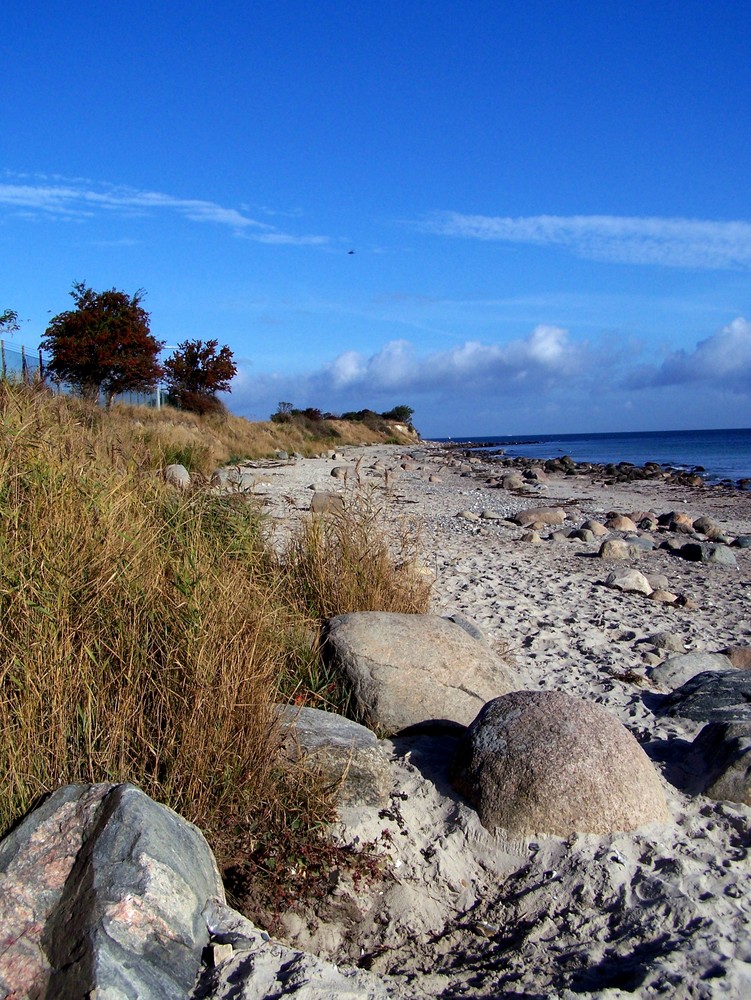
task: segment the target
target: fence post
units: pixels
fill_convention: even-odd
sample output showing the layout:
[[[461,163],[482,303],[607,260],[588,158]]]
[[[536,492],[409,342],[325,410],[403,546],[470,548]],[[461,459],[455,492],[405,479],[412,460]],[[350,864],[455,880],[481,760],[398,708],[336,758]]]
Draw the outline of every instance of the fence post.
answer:
[[[4,382],[6,379],[6,365],[5,348],[4,341],[0,339],[0,352],[2,359],[2,378]]]
[[[38,351],[39,363],[39,377],[40,383],[44,378],[44,370],[42,354],[41,347]]]
[[[22,377],[22,381],[26,384],[28,384],[28,378],[27,365],[24,346],[21,344],[21,357]]]

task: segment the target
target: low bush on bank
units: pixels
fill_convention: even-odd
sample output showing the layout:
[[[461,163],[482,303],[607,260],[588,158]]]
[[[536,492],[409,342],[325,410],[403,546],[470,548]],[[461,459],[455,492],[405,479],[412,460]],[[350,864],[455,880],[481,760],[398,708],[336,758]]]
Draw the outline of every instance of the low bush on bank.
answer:
[[[376,509],[353,502],[341,517],[308,525],[281,556],[267,543],[262,511],[244,496],[218,497],[205,490],[180,492],[165,484],[155,470],[164,457],[143,429],[151,426],[147,411],[105,412],[75,400],[0,382],[0,829],[5,830],[42,795],[68,782],[130,781],[202,827],[222,859],[237,855],[231,837],[269,828],[303,834],[328,811],[326,794],[283,766],[277,754],[273,710],[275,699],[339,708],[347,696],[323,669],[312,638],[322,617],[355,609],[425,610],[428,596],[396,568],[397,555],[388,551]],[[199,439],[181,444],[198,455]],[[211,417],[205,447],[213,450]]]

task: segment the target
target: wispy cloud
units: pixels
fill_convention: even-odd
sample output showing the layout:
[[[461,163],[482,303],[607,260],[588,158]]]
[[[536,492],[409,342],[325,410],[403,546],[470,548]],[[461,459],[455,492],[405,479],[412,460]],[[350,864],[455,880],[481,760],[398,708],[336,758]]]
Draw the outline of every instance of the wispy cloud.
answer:
[[[87,220],[106,212],[122,215],[149,215],[161,212],[171,213],[190,221],[228,227],[236,234],[268,244],[314,246],[320,246],[331,242],[327,236],[288,233],[281,231],[274,226],[251,217],[246,211],[221,205],[209,200],[179,198],[165,193],[89,182],[56,180],[56,182],[22,183],[0,183],[0,205],[17,212],[27,218],[34,215],[73,220]]]
[[[443,235],[488,241],[560,247],[584,258],[622,263],[703,269],[747,269],[751,267],[751,223],[743,221],[714,221],[677,218],[604,216],[556,216],[544,215],[514,218],[441,212],[433,214],[418,225],[421,230]]]

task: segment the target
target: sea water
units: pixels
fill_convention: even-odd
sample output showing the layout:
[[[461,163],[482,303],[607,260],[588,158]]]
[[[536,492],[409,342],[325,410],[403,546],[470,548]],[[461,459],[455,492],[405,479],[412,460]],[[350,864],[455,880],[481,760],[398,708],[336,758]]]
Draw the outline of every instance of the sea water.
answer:
[[[627,462],[640,466],[647,462],[655,462],[672,468],[690,470],[701,466],[703,476],[710,482],[751,478],[751,429],[629,432],[598,434],[522,435],[472,438],[470,442],[483,448],[502,449],[505,456],[547,459],[569,455],[574,461],[602,464]],[[452,439],[454,443],[471,439]]]

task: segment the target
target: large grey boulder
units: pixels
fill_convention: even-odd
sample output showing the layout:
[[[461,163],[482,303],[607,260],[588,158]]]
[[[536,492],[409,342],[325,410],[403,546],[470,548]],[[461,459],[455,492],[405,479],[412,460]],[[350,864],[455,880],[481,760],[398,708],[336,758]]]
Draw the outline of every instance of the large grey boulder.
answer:
[[[703,672],[691,678],[666,698],[661,707],[668,714],[705,722],[738,721],[751,721],[751,673],[745,670],[730,669]]]
[[[661,688],[674,689],[679,687],[692,678],[705,671],[726,671],[732,668],[731,662],[727,656],[717,653],[691,652],[670,657],[650,671],[650,679]]]
[[[517,837],[540,833],[567,836],[575,832],[605,833],[632,830],[649,823],[669,820],[661,782],[651,762],[629,731],[602,707],[556,691],[516,691],[487,703],[460,741],[453,769],[454,786],[477,808],[482,824],[492,831],[500,828]]]
[[[301,761],[326,783],[335,787],[337,804],[344,806],[360,805],[385,806],[388,802],[392,781],[390,761],[373,732],[365,727],[340,715],[309,707],[279,706],[277,710],[281,725],[284,750],[294,760]]]
[[[324,631],[324,655],[343,675],[353,694],[355,709],[368,725],[389,735],[424,721],[440,719],[469,724],[486,701],[519,687],[519,681],[509,666],[487,646],[452,621],[434,615],[415,615],[381,612],[357,612],[339,616],[328,621]]]
[[[186,996],[193,987],[209,935],[202,912],[209,898],[225,899],[222,884],[212,853],[199,830],[131,785],[63,786],[34,810],[0,843],[0,989],[1,995],[58,998],[96,996],[105,1000],[136,997],[140,1000]]]
[[[751,805],[751,720],[734,722],[713,722],[705,725],[693,742],[691,755],[695,771],[701,775],[699,790],[714,800],[727,800]]]
[[[723,544],[695,542],[689,542],[682,545],[679,551],[681,557],[689,561],[717,564],[733,568],[737,567],[737,560],[730,548]]]

